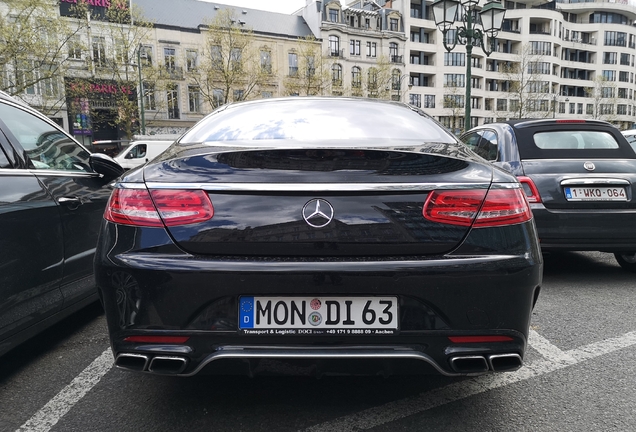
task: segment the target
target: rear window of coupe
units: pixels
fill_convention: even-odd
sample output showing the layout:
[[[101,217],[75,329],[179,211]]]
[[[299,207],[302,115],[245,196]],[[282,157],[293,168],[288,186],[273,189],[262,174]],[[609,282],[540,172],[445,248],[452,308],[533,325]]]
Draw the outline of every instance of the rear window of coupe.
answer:
[[[615,149],[619,149],[619,145],[615,138],[609,133],[601,131],[552,131],[550,132],[538,132],[533,135],[535,145],[539,148],[545,150],[564,150],[568,149],[573,150]]]
[[[292,100],[271,100],[260,103],[237,104],[212,114],[195,126],[180,140],[180,144],[208,142],[284,140],[305,141],[373,141],[375,145],[389,144],[390,141],[414,141],[422,143],[457,143],[455,139],[434,121],[421,112],[399,105],[394,105],[372,101],[327,99],[323,100],[296,98]]]

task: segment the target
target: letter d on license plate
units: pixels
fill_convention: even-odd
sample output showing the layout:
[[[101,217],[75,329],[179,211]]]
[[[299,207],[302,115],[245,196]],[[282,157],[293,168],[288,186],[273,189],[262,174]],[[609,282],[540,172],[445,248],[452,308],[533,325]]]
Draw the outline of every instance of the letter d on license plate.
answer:
[[[398,329],[399,317],[397,296],[379,297],[260,297],[242,296],[239,300],[239,329],[248,334],[282,334],[281,329],[291,330],[283,334],[395,334]]]

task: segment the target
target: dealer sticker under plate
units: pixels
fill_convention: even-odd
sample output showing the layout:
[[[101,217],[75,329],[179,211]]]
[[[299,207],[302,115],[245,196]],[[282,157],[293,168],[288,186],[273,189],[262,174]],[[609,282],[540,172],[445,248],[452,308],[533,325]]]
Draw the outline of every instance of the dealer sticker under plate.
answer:
[[[395,296],[381,297],[262,297],[242,296],[239,300],[239,329],[241,333],[253,335],[386,335],[397,334],[399,325],[398,300]]]

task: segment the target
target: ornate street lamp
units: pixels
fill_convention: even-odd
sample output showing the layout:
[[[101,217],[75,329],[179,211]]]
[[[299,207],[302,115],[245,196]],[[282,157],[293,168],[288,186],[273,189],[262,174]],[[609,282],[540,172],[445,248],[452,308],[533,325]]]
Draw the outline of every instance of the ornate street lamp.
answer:
[[[488,57],[493,52],[496,35],[501,29],[505,15],[505,9],[499,1],[490,0],[479,12],[477,8],[479,0],[437,0],[432,4],[435,24],[442,33],[444,48],[450,53],[458,45],[466,45],[466,70],[465,119],[465,130],[469,130],[471,126],[471,76],[472,50],[473,46],[480,47]],[[490,37],[490,46],[486,46],[486,36]],[[452,31],[453,37],[450,42],[447,34]],[[479,22],[474,22],[479,14]]]

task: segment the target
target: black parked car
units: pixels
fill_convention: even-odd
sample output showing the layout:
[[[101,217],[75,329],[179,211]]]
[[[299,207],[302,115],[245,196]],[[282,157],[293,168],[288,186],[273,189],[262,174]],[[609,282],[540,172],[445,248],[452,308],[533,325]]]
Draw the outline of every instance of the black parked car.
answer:
[[[542,250],[602,251],[614,253],[619,265],[628,270],[636,272],[636,154],[619,130],[607,122],[591,120],[530,119],[488,124],[474,128],[461,136],[463,142],[482,157],[516,175],[522,183],[535,218]]]
[[[88,151],[48,119],[29,107],[0,92],[0,355],[47,327],[96,299],[97,295],[93,273],[93,257],[104,209],[112,188],[105,186],[124,170],[114,161],[103,155],[90,155]]]
[[[519,369],[525,352],[532,307],[537,299],[542,276],[542,260],[529,207],[516,178],[482,161],[419,109],[400,104],[370,100],[315,98],[266,99],[222,107],[201,121],[156,160],[121,177],[108,205],[96,255],[96,275],[103,297],[116,366],[129,370],[188,376],[199,372],[228,373],[291,372],[288,362],[310,373],[431,372],[453,375],[506,371]]]

